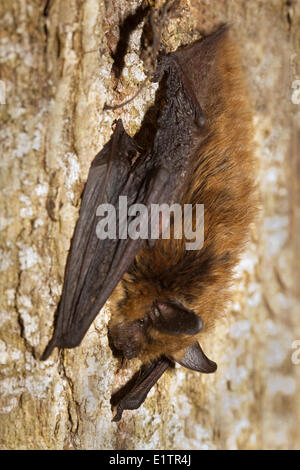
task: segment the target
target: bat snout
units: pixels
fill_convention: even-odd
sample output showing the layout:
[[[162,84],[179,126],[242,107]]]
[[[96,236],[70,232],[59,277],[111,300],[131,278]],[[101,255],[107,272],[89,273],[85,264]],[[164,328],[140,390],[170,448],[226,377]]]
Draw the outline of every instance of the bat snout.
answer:
[[[145,342],[145,325],[143,321],[138,320],[126,323],[121,323],[113,327],[110,332],[110,336],[113,344],[117,351],[122,353],[123,356],[128,359],[132,359],[138,356],[142,348],[142,346]]]

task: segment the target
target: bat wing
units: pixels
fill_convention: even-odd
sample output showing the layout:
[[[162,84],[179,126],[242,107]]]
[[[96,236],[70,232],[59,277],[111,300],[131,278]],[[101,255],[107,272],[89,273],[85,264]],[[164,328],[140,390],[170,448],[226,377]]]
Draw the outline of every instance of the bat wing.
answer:
[[[143,159],[138,165],[132,165],[132,157],[137,155],[139,150],[136,144],[124,130],[121,120],[119,120],[111,139],[95,158],[90,169],[87,182],[84,190],[80,212],[71,246],[66,269],[63,291],[57,313],[54,334],[42,357],[43,360],[47,359],[55,347],[70,348],[78,346],[92,322],[105,302],[132,262],[145,241],[140,238],[135,240],[129,238],[121,239],[117,236],[113,239],[99,239],[97,232],[97,210],[100,204],[109,204],[116,209],[118,205],[119,196],[124,195],[128,197],[128,204],[137,201],[144,204],[148,208],[153,203],[158,203],[165,198],[165,194],[169,177],[167,170],[161,167],[157,167],[149,171],[145,168]],[[123,216],[116,211],[116,223]]]
[[[129,206],[134,203],[143,204],[151,215],[150,204],[172,203],[177,199],[182,190],[189,166],[190,150],[205,137],[205,116],[198,99],[198,82],[194,84],[193,75],[186,72],[185,58],[192,62],[206,57],[201,44],[197,44],[185,51],[172,53],[164,58],[158,68],[157,81],[165,72],[167,76],[167,98],[161,116],[158,121],[159,127],[155,137],[153,148],[139,157],[134,164],[132,156],[138,154],[138,146],[126,133],[120,120],[118,123],[112,137],[92,163],[84,193],[79,217],[72,242],[67,265],[63,291],[57,314],[54,334],[42,357],[47,359],[54,347],[70,348],[78,346],[93,320],[131,264],[144,243],[142,238],[125,238],[119,237],[102,239],[97,236],[97,210],[100,204],[109,204],[117,208],[120,196],[127,196]],[[166,308],[158,323],[161,330],[172,332],[167,324],[170,313]],[[190,331],[199,331],[202,325],[192,320]],[[116,226],[124,215],[116,210]],[[197,143],[193,138],[197,129]],[[127,221],[135,219],[126,215]]]

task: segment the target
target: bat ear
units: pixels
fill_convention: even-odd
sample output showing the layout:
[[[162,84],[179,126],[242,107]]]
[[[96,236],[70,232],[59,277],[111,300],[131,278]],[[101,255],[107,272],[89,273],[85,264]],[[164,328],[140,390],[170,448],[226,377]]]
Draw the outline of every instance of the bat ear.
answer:
[[[149,316],[152,322],[152,326],[156,329],[164,333],[172,335],[181,335],[179,334],[193,335],[199,333],[203,327],[202,319],[191,310],[187,309],[180,302],[174,301],[155,301],[149,314]]]
[[[189,369],[197,371],[204,373],[211,373],[215,372],[217,368],[217,364],[209,359],[204,353],[199,343],[195,342],[194,344],[185,349],[181,355],[177,357],[177,355],[173,356],[172,355],[172,359],[181,365]]]

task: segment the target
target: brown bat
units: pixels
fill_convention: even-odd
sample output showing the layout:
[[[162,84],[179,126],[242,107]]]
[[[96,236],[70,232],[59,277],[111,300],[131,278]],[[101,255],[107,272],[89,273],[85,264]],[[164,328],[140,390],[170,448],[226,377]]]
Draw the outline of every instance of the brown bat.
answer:
[[[117,413],[114,420],[119,420],[124,409],[137,409],[145,399],[149,391],[166,369],[176,362],[190,369],[205,373],[213,373],[218,366],[204,354],[200,344],[201,340],[213,327],[217,318],[222,315],[229,297],[228,288],[232,279],[232,271],[244,246],[256,209],[251,117],[238,54],[227,27],[223,26],[209,36],[159,59],[155,80],[165,84],[166,96],[152,148],[142,151],[118,121],[111,139],[93,161],[83,195],[80,213],[72,242],[66,269],[64,287],[57,314],[54,334],[41,359],[47,359],[54,348],[72,348],[78,346],[99,311],[110,296],[112,318],[109,324],[109,335],[113,347],[127,359],[138,357],[146,366],[132,387],[118,403]],[[100,239],[97,233],[97,207],[105,203],[116,207],[117,226],[124,216],[118,209],[119,196],[126,196],[128,206],[135,203],[143,204],[149,211],[144,223],[152,223],[150,208],[153,204],[191,204],[195,217],[197,204],[204,204],[204,242],[201,249],[186,250],[187,237],[174,238],[174,219],[170,221],[171,233],[170,239],[148,239],[123,237],[119,232],[115,239]],[[127,215],[127,224],[138,222],[134,215]],[[160,236],[163,230],[161,217],[157,226]],[[190,228],[196,228],[193,220]]]

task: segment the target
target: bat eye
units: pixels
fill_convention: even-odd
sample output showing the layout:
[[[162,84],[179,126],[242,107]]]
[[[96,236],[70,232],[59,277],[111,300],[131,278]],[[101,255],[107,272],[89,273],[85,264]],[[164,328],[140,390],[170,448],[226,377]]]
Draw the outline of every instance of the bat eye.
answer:
[[[143,317],[145,318],[138,319],[137,322],[138,327],[144,330],[144,329],[148,327],[149,319],[148,317]]]

